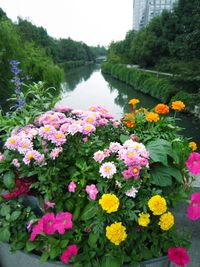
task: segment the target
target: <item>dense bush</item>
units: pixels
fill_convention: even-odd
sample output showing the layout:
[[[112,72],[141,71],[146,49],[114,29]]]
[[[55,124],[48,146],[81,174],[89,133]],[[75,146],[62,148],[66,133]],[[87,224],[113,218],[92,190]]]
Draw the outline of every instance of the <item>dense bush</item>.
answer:
[[[160,100],[165,103],[169,101],[171,96],[175,94],[176,90],[171,83],[169,78],[158,77],[153,74],[147,73],[143,71],[137,69],[131,68],[127,68],[127,66],[120,64],[114,64],[107,62],[102,64],[102,72],[108,74],[109,74],[113,77],[122,81],[134,87],[135,89],[151,95],[152,96]]]

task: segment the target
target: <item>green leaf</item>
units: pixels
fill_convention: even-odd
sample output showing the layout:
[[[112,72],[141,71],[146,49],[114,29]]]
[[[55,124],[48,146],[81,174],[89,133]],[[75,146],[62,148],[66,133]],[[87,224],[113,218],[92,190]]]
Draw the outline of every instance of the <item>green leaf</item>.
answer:
[[[131,136],[121,134],[120,137],[120,141],[123,143],[131,138],[129,137]]]
[[[78,162],[77,160],[75,164],[79,169],[84,170],[87,168],[87,164],[86,164],[85,160],[81,159],[78,159]]]
[[[6,215],[10,214],[10,206],[5,204],[2,204],[2,206],[0,210],[0,215],[4,216],[8,216]]]
[[[110,266],[115,267],[120,267],[122,266],[122,262],[121,258],[115,257],[111,255],[106,255],[103,259],[101,265],[101,267],[112,267]]]
[[[97,241],[99,237],[100,236],[95,233],[93,232],[92,231],[89,235],[88,244],[92,247],[96,246]]]
[[[151,169],[150,174],[151,176],[149,181],[153,184],[164,187],[165,186],[170,186],[172,184],[172,180],[171,175],[169,171],[170,168],[162,165],[159,165],[154,168]]]
[[[21,211],[14,211],[11,215],[10,220],[13,221],[17,220],[21,214]]]
[[[81,221],[82,220],[86,221],[90,219],[96,215],[96,211],[95,202],[93,201],[91,201],[85,208],[82,213],[81,217]]]
[[[8,227],[0,229],[0,241],[5,242],[9,242],[10,236],[10,232]]]
[[[45,251],[46,252],[43,252],[42,256],[40,258],[40,263],[42,263],[46,262],[50,255],[49,256],[49,252]]]
[[[15,174],[11,171],[5,173],[3,178],[3,182],[7,189],[11,189],[15,187]]]
[[[27,240],[26,247],[26,251],[29,252],[35,249],[36,248],[38,244],[34,242],[28,241]]]
[[[160,162],[164,164],[162,165],[168,166],[167,156],[170,155],[171,157],[172,153],[172,149],[171,145],[168,141],[161,139],[157,139],[159,140],[152,141],[148,143],[146,147],[150,154],[150,158],[151,158],[153,162]]]

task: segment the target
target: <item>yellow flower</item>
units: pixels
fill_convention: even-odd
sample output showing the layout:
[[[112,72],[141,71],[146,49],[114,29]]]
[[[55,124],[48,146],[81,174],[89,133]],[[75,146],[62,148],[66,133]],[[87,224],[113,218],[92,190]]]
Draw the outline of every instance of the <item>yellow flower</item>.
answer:
[[[193,151],[197,150],[197,144],[195,142],[191,142],[190,141],[189,146],[192,150]]]
[[[185,104],[181,101],[175,101],[173,102],[172,103],[172,109],[175,110],[181,111],[182,110],[185,108]]]
[[[132,99],[127,103],[130,104],[134,105],[140,102],[138,99],[133,99],[135,98]]]
[[[150,218],[150,214],[146,213],[143,213],[143,212],[139,214],[138,223],[140,226],[147,227],[150,222],[149,216]]]
[[[153,213],[153,215],[160,215],[164,213],[165,211],[166,213],[167,208],[167,204],[165,198],[164,198],[159,195],[154,195],[156,196],[151,197],[149,201],[148,200],[148,205],[150,209]]]
[[[157,122],[159,119],[159,115],[153,112],[150,112],[146,114],[146,120],[149,122]]]
[[[163,213],[165,214],[161,215],[160,220],[158,224],[159,226],[160,224],[160,228],[165,231],[169,230],[174,224],[174,217],[172,213],[170,212],[166,212],[168,213]]]
[[[119,222],[116,222],[112,224],[111,225],[106,227],[106,236],[110,241],[116,245],[118,245],[127,238],[126,229],[126,227],[121,224],[123,223]]]
[[[99,201],[100,206],[101,204],[102,209],[106,211],[107,213],[111,213],[117,211],[119,206],[119,200],[116,195],[112,194],[103,194],[103,195]]]
[[[169,113],[169,107],[167,105],[163,104],[158,104],[157,106],[156,104],[155,111],[157,114],[164,114]]]

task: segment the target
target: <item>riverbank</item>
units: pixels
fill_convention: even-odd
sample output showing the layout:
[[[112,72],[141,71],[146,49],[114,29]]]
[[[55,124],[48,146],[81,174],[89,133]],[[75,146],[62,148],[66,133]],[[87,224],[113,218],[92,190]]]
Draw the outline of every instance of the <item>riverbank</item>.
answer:
[[[136,90],[138,90],[155,98],[165,103],[169,103],[176,100],[182,100],[186,105],[186,111],[195,116],[200,118],[200,104],[199,106],[200,99],[200,95],[196,93],[196,94],[189,93],[183,90],[183,88],[177,86],[174,82],[173,76],[168,75],[164,75],[158,72],[154,73],[155,72],[148,72],[144,70],[136,68],[132,68],[129,66],[122,64],[115,64],[108,62],[102,63],[102,72],[110,75],[114,78],[126,83],[131,86]]]

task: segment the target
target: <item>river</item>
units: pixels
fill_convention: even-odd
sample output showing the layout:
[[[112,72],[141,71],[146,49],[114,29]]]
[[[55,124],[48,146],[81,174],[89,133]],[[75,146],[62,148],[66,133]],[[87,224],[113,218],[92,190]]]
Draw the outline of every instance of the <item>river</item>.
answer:
[[[129,108],[128,101],[133,98],[137,98],[141,101],[138,107],[141,106],[148,108],[153,108],[159,101],[152,97],[136,90],[126,84],[121,82],[106,75],[102,75],[101,70],[99,65],[89,65],[89,66],[78,68],[70,71],[66,74],[65,81],[62,85],[62,89],[61,94],[62,99],[60,103],[65,104],[73,108],[78,109],[87,109],[89,105],[96,104],[101,104],[105,105],[108,109],[117,119],[121,118],[124,113],[129,112]],[[180,122],[178,122],[179,126],[184,127],[183,134],[187,137],[191,137],[198,145],[200,148],[200,121],[190,115],[186,114],[179,114]]]

